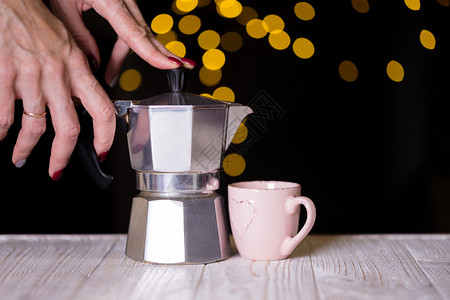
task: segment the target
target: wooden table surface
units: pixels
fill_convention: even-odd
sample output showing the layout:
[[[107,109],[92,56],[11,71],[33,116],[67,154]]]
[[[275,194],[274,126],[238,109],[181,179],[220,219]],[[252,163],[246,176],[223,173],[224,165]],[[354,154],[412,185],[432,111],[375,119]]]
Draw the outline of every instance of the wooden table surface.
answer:
[[[450,235],[446,234],[428,235],[310,235],[302,242],[288,259],[277,261],[253,261],[243,259],[237,254],[223,261],[205,265],[162,265],[132,261],[124,255],[126,235],[0,235],[0,299],[59,299],[109,299],[215,299],[379,299],[450,299]]]

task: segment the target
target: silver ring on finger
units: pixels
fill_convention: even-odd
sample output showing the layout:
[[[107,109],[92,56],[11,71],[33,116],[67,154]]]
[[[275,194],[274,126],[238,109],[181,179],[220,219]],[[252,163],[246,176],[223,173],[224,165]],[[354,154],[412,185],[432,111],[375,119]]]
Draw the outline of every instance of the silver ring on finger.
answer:
[[[27,112],[24,109],[23,113],[24,115],[35,118],[44,118],[46,116],[47,112],[45,111],[42,113],[38,114]]]

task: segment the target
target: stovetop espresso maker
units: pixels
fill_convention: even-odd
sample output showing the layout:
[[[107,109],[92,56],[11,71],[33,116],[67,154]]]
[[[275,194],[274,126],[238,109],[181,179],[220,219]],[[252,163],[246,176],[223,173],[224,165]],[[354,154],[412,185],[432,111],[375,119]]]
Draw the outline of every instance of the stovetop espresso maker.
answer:
[[[133,199],[126,250],[126,255],[134,260],[158,263],[205,263],[226,259],[230,254],[228,219],[225,213],[224,198],[215,192],[219,187],[220,169],[223,155],[242,121],[252,110],[248,107],[235,103],[215,100],[205,97],[183,92],[187,69],[167,70],[170,92],[143,100],[114,100],[117,115],[125,119],[128,125],[127,132],[128,145],[131,165],[136,172],[136,187],[140,192]]]

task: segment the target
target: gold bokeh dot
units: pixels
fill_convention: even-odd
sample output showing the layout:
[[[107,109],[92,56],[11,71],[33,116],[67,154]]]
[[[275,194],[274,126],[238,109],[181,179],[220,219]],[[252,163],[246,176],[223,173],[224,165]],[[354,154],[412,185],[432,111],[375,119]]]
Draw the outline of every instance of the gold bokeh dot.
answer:
[[[264,17],[263,21],[267,26],[267,31],[270,33],[277,30],[283,30],[285,26],[285,24],[282,18],[276,15],[272,14],[265,17]]]
[[[314,7],[310,4],[306,2],[298,2],[294,7],[294,12],[298,18],[304,21],[308,21],[314,18],[315,16],[315,12]]]
[[[430,50],[434,49],[436,45],[436,41],[434,36],[430,31],[423,29],[420,34],[419,38],[421,43],[426,49],[430,49]]]
[[[252,19],[247,23],[246,28],[247,33],[252,37],[256,39],[259,39],[265,37],[268,32],[268,27],[266,23],[263,20],[259,19]]]
[[[243,44],[243,40],[240,34],[236,32],[232,31],[231,31],[222,35],[220,43],[221,47],[225,50],[230,52],[234,52],[239,50],[242,46]]]
[[[340,77],[345,81],[349,82],[353,82],[357,80],[358,76],[358,69],[354,63],[348,60],[344,60],[339,64],[338,71]]]
[[[212,1],[210,0],[198,0],[198,5],[196,6],[201,7],[205,7]]]
[[[159,34],[163,34],[168,32],[172,29],[173,23],[173,19],[170,15],[166,14],[159,14],[152,20],[151,24],[151,28],[155,33]]]
[[[217,49],[210,49],[205,52],[202,57],[202,60],[205,67],[211,70],[217,70],[223,67],[224,64],[226,59],[224,54],[221,50]]]
[[[197,7],[198,1],[199,0],[176,0],[175,7],[182,12],[186,13],[191,11]]]
[[[165,46],[169,51],[176,55],[180,57],[184,57],[186,54],[186,48],[184,44],[182,42],[178,41],[172,41],[165,45]]]
[[[271,32],[268,39],[271,46],[275,49],[279,50],[283,50],[289,47],[291,40],[289,36],[285,31],[281,30],[276,30],[272,32]]]
[[[410,9],[416,11],[420,10],[421,5],[420,0],[404,0],[405,5]]]
[[[213,98],[219,100],[233,102],[235,101],[235,95],[232,89],[228,87],[224,86],[215,89],[212,95]]]
[[[244,158],[240,155],[236,153],[231,153],[226,156],[223,161],[223,167],[224,171],[227,175],[235,177],[241,175],[244,171],[246,167],[246,163]]]
[[[360,13],[366,13],[368,12],[370,8],[368,0],[351,0],[351,4],[354,10]]]
[[[437,0],[439,4],[443,6],[448,7],[450,6],[450,0]]]
[[[404,71],[403,67],[399,62],[392,60],[387,65],[386,71],[388,76],[392,81],[396,82],[400,82],[403,80],[404,76]]]
[[[119,82],[119,86],[120,86],[122,90],[129,92],[136,90],[141,84],[142,82],[142,76],[139,71],[138,71],[134,69],[127,69],[120,75]]]
[[[171,30],[166,33],[162,34],[158,34],[156,35],[156,39],[162,43],[164,45],[168,44],[170,42],[177,40],[177,35],[175,31]]]
[[[258,17],[258,14],[255,9],[245,6],[246,7],[243,7],[241,14],[235,19],[239,22],[238,23],[245,26],[250,20],[259,18]]]
[[[315,51],[314,45],[313,44],[309,39],[303,38],[299,38],[294,41],[294,42],[292,47],[295,54],[299,57],[303,59],[308,59],[314,55]]]
[[[235,0],[222,0],[217,6],[218,12],[220,15],[226,18],[234,18],[240,15],[243,9],[242,5],[239,1]]]
[[[202,49],[207,50],[215,48],[220,44],[220,36],[216,31],[212,30],[205,30],[199,35],[197,40],[199,45]]]
[[[202,84],[209,87],[217,85],[220,81],[222,77],[222,72],[220,69],[216,70],[211,70],[203,66],[200,70],[199,73],[199,78]]]
[[[201,26],[201,22],[200,18],[194,15],[186,15],[179,21],[178,26],[179,30],[184,34],[189,35],[195,34],[200,28]]]
[[[248,135],[248,128],[243,124],[245,123],[241,123],[233,138],[231,142],[234,144],[239,144],[243,142],[244,142]]]

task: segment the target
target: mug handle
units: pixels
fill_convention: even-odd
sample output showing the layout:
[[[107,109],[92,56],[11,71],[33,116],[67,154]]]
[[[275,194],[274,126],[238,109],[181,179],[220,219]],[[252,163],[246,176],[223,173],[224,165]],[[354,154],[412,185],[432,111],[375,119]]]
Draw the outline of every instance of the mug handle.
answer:
[[[298,206],[303,204],[305,206],[307,213],[307,219],[304,225],[298,233],[293,237],[287,237],[284,239],[280,250],[282,255],[286,256],[290,255],[297,245],[305,238],[312,228],[314,224],[316,217],[316,209],[314,204],[310,198],[302,196],[292,197],[288,199],[285,206],[285,210],[287,214],[294,214]]]

